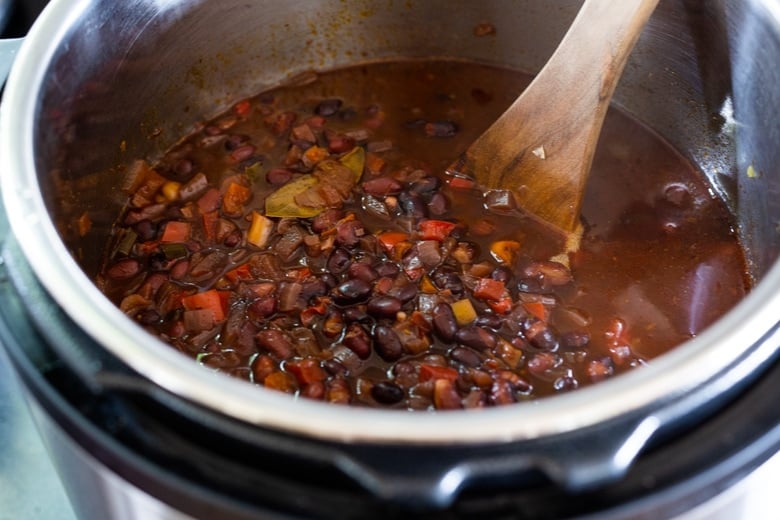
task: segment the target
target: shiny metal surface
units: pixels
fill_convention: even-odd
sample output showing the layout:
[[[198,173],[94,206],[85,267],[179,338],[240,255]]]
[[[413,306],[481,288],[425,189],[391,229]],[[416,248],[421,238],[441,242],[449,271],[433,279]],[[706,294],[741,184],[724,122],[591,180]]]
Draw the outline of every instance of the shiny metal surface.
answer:
[[[0,402],[0,476],[0,520],[36,519],[47,520],[71,520],[75,518],[69,502],[42,441],[31,418],[20,387],[11,368],[8,359],[0,344],[0,393],[3,397]]]
[[[776,89],[780,46],[777,13],[772,0],[694,2],[664,1],[640,40],[615,100],[687,153],[712,179],[716,190],[731,197],[750,250],[754,274],[761,282],[748,298],[703,334],[641,369],[590,388],[527,405],[472,413],[422,414],[338,408],[266,391],[205,370],[148,335],[109,304],[88,278],[123,197],[116,187],[122,164],[138,156],[155,157],[203,117],[223,109],[231,102],[308,69],[395,56],[452,55],[537,71],[580,4],[572,1],[474,2],[328,2],[311,11],[308,1],[266,2],[183,0],[56,0],[51,2],[23,45],[7,86],[0,122],[0,165],[4,172],[1,187],[14,232],[37,276],[69,315],[116,356],[166,390],[243,420],[311,436],[343,441],[459,444],[519,440],[571,431],[616,418],[635,417],[604,455],[609,471],[619,473],[654,432],[647,421],[667,422],[731,389],[776,354],[780,299],[780,268],[775,263],[780,242],[775,226],[780,216],[776,194],[780,183],[778,150],[780,90]],[[87,237],[78,237],[71,223],[86,210],[95,225]],[[735,89],[703,80],[709,66],[727,77],[733,70]],[[487,19],[497,26],[496,38],[473,38],[473,25]],[[746,176],[749,164],[761,175]]]

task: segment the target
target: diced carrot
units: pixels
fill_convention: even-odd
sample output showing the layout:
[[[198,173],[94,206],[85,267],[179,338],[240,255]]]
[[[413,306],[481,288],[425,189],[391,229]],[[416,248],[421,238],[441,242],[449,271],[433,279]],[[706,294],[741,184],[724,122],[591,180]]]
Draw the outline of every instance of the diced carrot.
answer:
[[[225,319],[225,311],[227,300],[230,294],[226,291],[219,291],[212,289],[207,291],[190,295],[182,298],[181,302],[186,310],[212,310],[215,322],[219,322]]]
[[[477,318],[477,314],[470,300],[465,298],[450,304],[457,323],[461,326],[469,324],[473,322]]]
[[[523,307],[528,313],[537,318],[543,321],[547,321],[547,310],[542,302],[524,302]]]
[[[489,300],[498,301],[507,296],[504,282],[498,280],[494,280],[490,278],[480,278],[477,282],[474,288],[474,297],[483,300]]]
[[[256,212],[252,212],[252,220],[247,235],[247,242],[257,247],[264,247],[271,236],[273,228],[273,221],[270,219]]]
[[[427,274],[422,277],[420,284],[420,292],[427,294],[437,294],[438,290],[431,280]]]
[[[471,189],[475,188],[475,183],[473,180],[463,177],[453,176],[447,181],[451,188],[456,189]]]
[[[230,282],[234,284],[240,281],[252,279],[253,277],[248,263],[245,263],[238,266],[225,274],[225,276]]]
[[[167,181],[162,187],[161,191],[163,196],[166,201],[172,202],[178,200],[180,196],[181,183],[174,181]]]
[[[190,239],[191,233],[191,224],[186,222],[174,221],[170,221],[166,223],[160,242],[165,243],[180,243],[185,242]]]
[[[458,376],[458,372],[454,368],[438,366],[437,365],[421,364],[419,372],[419,381],[437,380],[442,379],[451,381],[455,381]]]
[[[367,152],[365,159],[365,165],[369,172],[375,174],[379,174],[382,170],[385,165],[385,160],[378,155],[371,152]]]
[[[238,182],[231,182],[226,189],[222,199],[222,206],[223,212],[227,215],[237,216],[242,214],[244,209],[244,204],[252,197],[252,192],[250,188]]]
[[[419,226],[422,240],[433,240],[442,241],[449,235],[456,226],[453,222],[432,219],[421,222]]]
[[[397,243],[408,240],[409,236],[408,234],[403,232],[397,231],[387,231],[378,235],[377,238],[381,247],[389,254],[391,254]]]
[[[92,221],[87,212],[84,212],[77,220],[77,225],[78,233],[80,237],[84,237],[91,230],[92,226]]]
[[[276,371],[265,377],[264,382],[264,387],[285,392],[291,392],[294,390],[290,375],[284,372]]]
[[[302,159],[303,163],[307,166],[312,166],[317,164],[330,155],[328,149],[317,146],[312,146],[306,150],[303,154]]]
[[[514,240],[502,240],[491,243],[490,250],[492,257],[499,262],[509,264],[513,263],[521,248],[520,243]]]

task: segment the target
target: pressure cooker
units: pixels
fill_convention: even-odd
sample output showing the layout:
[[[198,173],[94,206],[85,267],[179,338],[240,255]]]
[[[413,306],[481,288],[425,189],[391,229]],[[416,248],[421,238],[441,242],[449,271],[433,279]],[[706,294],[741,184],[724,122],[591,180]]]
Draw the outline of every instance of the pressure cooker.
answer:
[[[107,301],[93,283],[103,245],[123,203],[118,167],[137,157],[156,157],[199,123],[241,99],[308,70],[322,70],[368,60],[446,56],[505,66],[533,73],[544,64],[580,7],[581,1],[402,2],[364,1],[353,2],[157,0],[52,0],[19,47],[5,41],[14,62],[0,107],[0,159],[2,166],[2,297],[0,337],[21,380],[21,386],[77,513],[84,518],[277,517],[466,517],[523,518],[675,516],[718,495],[768,460],[780,446],[779,407],[772,405],[778,383],[778,301],[780,297],[778,176],[780,123],[773,115],[780,102],[776,76],[780,63],[780,4],[771,0],[713,1],[664,0],[639,40],[615,95],[615,104],[669,141],[708,176],[713,193],[725,200],[733,212],[755,287],[743,301],[701,334],[641,368],[589,388],[533,402],[476,412],[420,413],[340,407],[294,399],[204,369],[147,334]],[[486,21],[495,27],[493,38],[475,38],[473,28]],[[87,211],[94,226],[84,235],[73,224]]]

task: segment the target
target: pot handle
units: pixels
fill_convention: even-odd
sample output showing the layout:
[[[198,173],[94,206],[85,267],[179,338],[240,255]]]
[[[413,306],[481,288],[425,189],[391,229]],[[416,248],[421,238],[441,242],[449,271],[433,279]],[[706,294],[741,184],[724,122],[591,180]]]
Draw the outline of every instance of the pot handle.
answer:
[[[573,493],[587,492],[615,481],[624,476],[641,453],[646,449],[661,426],[660,419],[652,415],[593,427],[588,431],[500,446],[493,450],[451,447],[443,451],[424,447],[413,455],[416,464],[409,466],[409,452],[393,453],[392,448],[383,450],[353,446],[336,464],[344,472],[375,496],[396,504],[412,504],[417,507],[438,509],[450,507],[466,488],[478,488],[484,485],[498,485],[506,489],[521,489],[538,480],[540,474],[557,487]],[[414,474],[410,474],[410,467],[414,467]]]
[[[0,84],[4,84],[13,64],[17,53],[24,39],[25,38],[17,38],[13,39],[0,39]]]

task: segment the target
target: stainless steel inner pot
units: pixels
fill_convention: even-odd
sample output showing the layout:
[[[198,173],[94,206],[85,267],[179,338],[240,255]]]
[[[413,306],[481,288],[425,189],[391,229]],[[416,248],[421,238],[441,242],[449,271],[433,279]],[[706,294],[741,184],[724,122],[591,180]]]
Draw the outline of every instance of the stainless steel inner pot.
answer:
[[[639,369],[595,386],[528,404],[479,411],[416,413],[336,407],[275,393],[209,371],[144,332],[105,299],[91,282],[111,224],[125,200],[118,187],[124,165],[141,156],[154,159],[206,117],[215,115],[234,102],[310,69],[326,69],[361,61],[400,57],[449,56],[503,65],[529,72],[537,71],[553,50],[582,3],[574,0],[417,1],[368,0],[344,2],[208,0],[52,0],[27,37],[7,82],[0,123],[1,190],[15,237],[41,283],[74,321],[109,351],[161,389],[241,421],[312,438],[358,443],[469,445],[534,439],[620,421],[618,431],[607,448],[609,467],[624,468],[660,428],[729,393],[770,361],[776,352],[780,287],[778,219],[780,215],[780,121],[776,116],[780,103],[780,3],[772,0],[663,0],[640,39],[616,93],[615,102],[669,140],[709,176],[713,189],[734,209],[757,287],[742,303],[699,336]],[[81,238],[75,222],[86,210],[94,226]],[[496,27],[495,36],[475,37],[474,26],[487,21]],[[103,368],[93,362],[75,368],[100,380]],[[77,357],[63,350],[65,360]]]

